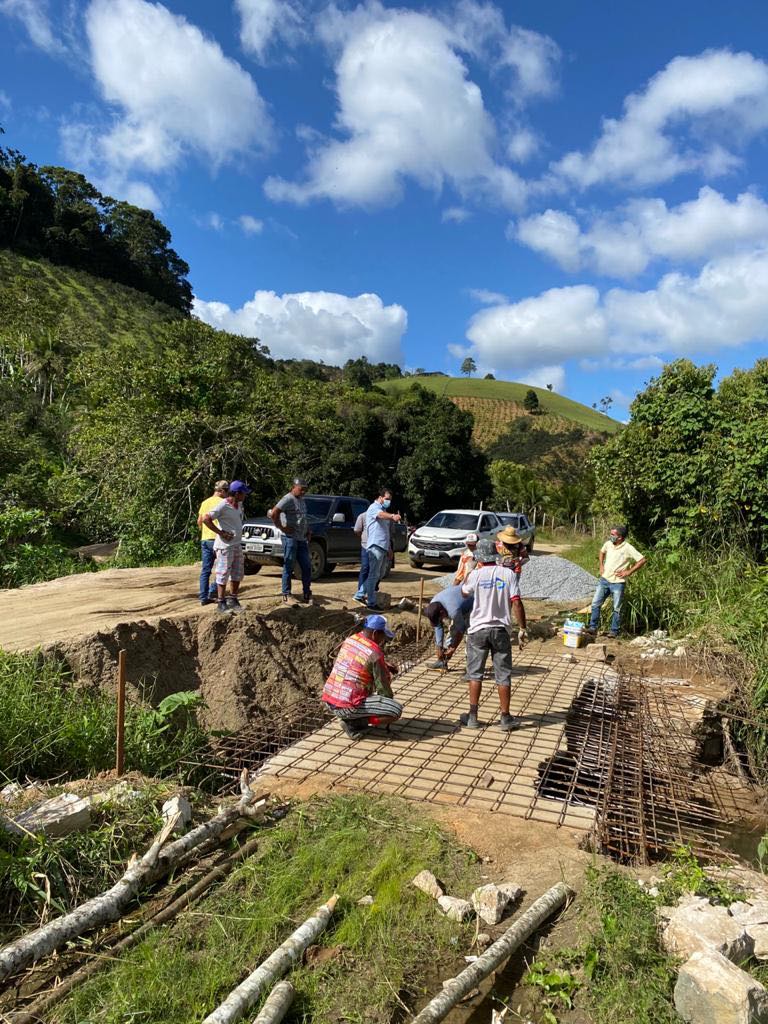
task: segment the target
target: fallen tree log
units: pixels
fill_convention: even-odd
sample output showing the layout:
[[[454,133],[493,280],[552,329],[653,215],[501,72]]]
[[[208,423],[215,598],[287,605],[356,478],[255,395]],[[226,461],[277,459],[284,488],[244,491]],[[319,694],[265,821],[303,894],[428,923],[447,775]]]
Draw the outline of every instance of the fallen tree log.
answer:
[[[249,817],[255,813],[257,798],[247,785],[247,769],[241,778],[241,798],[236,804],[166,846],[167,841],[176,824],[176,816],[169,821],[144,855],[138,861],[134,856],[123,876],[114,886],[64,915],[25,935],[0,950],[0,982],[54,951],[64,944],[95,928],[119,919],[127,905],[134,899],[140,890],[158,880],[172,868],[183,862],[189,853],[210,839],[219,836],[240,817]]]
[[[108,947],[109,959],[97,956],[67,976],[54,988],[40,995],[24,1008],[10,1015],[10,1024],[37,1024],[48,1010],[62,1000],[75,988],[97,973],[108,964],[114,962],[116,957],[138,943],[153,929],[174,919],[182,911],[198,900],[213,884],[226,876],[240,862],[248,858],[257,848],[262,836],[257,836],[242,845],[229,857],[214,867],[169,904],[148,917],[130,933]]]
[[[506,930],[504,934],[470,965],[458,975],[444,984],[444,989],[412,1020],[410,1024],[436,1024],[444,1019],[453,1007],[495,969],[506,960],[557,910],[561,908],[572,895],[572,891],[563,883],[558,883],[542,896]]]
[[[243,1016],[255,1003],[264,989],[277,978],[286,973],[303,952],[320,934],[328,924],[338,899],[338,895],[334,895],[297,929],[239,985],[231,992],[224,1002],[205,1018],[202,1024],[232,1024]]]
[[[283,980],[276,985],[265,1002],[261,1011],[255,1019],[252,1024],[278,1024],[284,1017],[290,1007],[295,995],[295,989],[289,981]]]

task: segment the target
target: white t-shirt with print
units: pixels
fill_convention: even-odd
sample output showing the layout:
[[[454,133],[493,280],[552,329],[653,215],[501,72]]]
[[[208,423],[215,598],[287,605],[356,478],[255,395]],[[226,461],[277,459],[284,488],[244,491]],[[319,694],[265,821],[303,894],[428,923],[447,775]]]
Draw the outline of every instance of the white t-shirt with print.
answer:
[[[463,583],[462,590],[466,597],[474,593],[474,601],[468,633],[472,634],[487,628],[511,626],[512,621],[511,600],[520,597],[520,578],[511,568],[495,565],[485,565],[474,570]]]

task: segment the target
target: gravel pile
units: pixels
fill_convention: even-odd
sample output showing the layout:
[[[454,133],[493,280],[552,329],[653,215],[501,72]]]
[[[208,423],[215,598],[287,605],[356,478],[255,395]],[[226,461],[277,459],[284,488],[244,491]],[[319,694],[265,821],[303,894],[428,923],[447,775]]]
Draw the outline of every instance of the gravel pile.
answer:
[[[592,596],[597,583],[597,578],[567,559],[554,555],[533,555],[521,571],[521,596],[525,598],[562,602],[585,599]],[[434,585],[439,589],[444,589],[451,585],[454,574],[450,573],[435,581]]]

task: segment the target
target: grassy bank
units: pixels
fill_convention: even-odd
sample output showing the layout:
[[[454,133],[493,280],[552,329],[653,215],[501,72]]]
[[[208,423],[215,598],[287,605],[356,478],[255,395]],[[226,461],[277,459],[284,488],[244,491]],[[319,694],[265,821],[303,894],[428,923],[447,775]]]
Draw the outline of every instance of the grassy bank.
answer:
[[[0,781],[88,776],[114,766],[115,750],[116,706],[114,696],[104,691],[80,687],[61,663],[35,654],[0,652],[0,750],[2,754]],[[203,744],[205,737],[195,721],[197,696],[173,694],[156,709],[128,704],[126,716],[126,767],[151,776],[173,773],[180,757]]]
[[[292,809],[287,818],[263,834],[263,847],[216,891],[167,929],[157,931],[116,965],[79,989],[50,1019],[65,1024],[118,1024],[130,1019],[152,1024],[183,1024],[202,1019],[268,953],[335,891],[341,898],[330,927],[318,943],[333,954],[324,962],[299,967],[290,973],[298,995],[289,1019],[319,1024],[342,1021],[388,1024],[398,1005],[419,993],[425,978],[469,948],[472,928],[447,921],[432,901],[408,884],[417,871],[429,867],[447,886],[449,892],[465,895],[480,881],[475,856],[446,836],[415,808],[403,802],[366,796],[348,796],[317,800]],[[374,898],[372,906],[359,906],[357,901],[368,894]]]

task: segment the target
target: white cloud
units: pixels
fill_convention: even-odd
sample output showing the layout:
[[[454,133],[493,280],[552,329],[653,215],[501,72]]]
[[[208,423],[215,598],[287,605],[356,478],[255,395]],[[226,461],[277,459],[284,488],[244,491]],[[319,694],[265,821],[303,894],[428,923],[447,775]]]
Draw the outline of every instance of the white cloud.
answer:
[[[44,51],[52,55],[59,55],[65,52],[65,47],[60,39],[54,33],[49,16],[47,0],[0,0],[0,14],[17,18],[24,26],[33,44]]]
[[[471,79],[458,51],[465,44],[453,28],[434,17],[402,9],[386,9],[375,0],[346,14],[332,6],[320,19],[320,33],[329,46],[341,48],[336,65],[337,116],[336,129],[345,138],[308,141],[309,160],[304,181],[296,183],[272,176],[264,186],[269,198],[301,204],[325,197],[339,204],[364,205],[390,204],[400,199],[407,180],[437,192],[449,184],[462,196],[480,196],[516,209],[524,201],[525,184],[515,172],[495,160],[496,130],[479,88]]]
[[[340,366],[348,359],[365,355],[372,361],[402,362],[401,340],[407,326],[407,314],[404,308],[395,304],[385,306],[377,294],[363,294],[353,297],[327,292],[312,292],[278,295],[271,291],[257,291],[252,299],[236,310],[221,302],[206,302],[196,297],[193,312],[201,319],[215,327],[259,339],[276,358],[308,358]]]
[[[467,332],[475,359],[515,371],[548,367],[569,359],[613,358],[634,369],[659,367],[654,357],[697,356],[726,347],[735,347],[768,339],[768,247],[751,252],[721,257],[708,262],[696,277],[673,272],[662,277],[655,288],[644,291],[613,288],[601,296],[595,287],[584,285],[552,289],[537,296],[483,310],[471,318]]]
[[[265,105],[251,77],[196,26],[157,3],[140,0],[91,0],[85,21],[93,72],[104,99],[119,111],[108,130],[89,124],[64,124],[61,134],[66,152],[78,138],[87,141],[87,146],[67,155],[94,172],[125,180],[134,167],[155,173],[173,168],[190,153],[198,156],[214,168],[242,153],[269,148],[274,133]]]
[[[279,42],[292,47],[306,37],[306,30],[301,8],[287,0],[235,0],[235,5],[241,20],[240,40],[244,50],[261,63],[266,62],[267,52],[274,43]]]
[[[469,288],[469,295],[478,302],[484,305],[500,305],[508,302],[508,298],[504,294],[490,290]]]
[[[264,225],[263,221],[248,214],[243,214],[238,218],[238,222],[241,228],[246,235],[256,235],[262,233]]]
[[[530,159],[539,149],[539,140],[535,134],[529,128],[521,128],[514,131],[509,140],[506,147],[507,156],[514,162],[523,163]]]
[[[707,51],[694,57],[676,57],[650,80],[644,91],[630,95],[625,99],[623,117],[604,119],[602,133],[589,153],[570,152],[553,166],[554,176],[584,188],[603,182],[610,182],[640,187],[668,180],[682,173],[697,171],[709,176],[726,173],[739,164],[739,157],[722,143],[737,145],[768,127],[768,65],[747,52],[734,53],[724,49]]]
[[[554,392],[563,393],[565,389],[566,381],[566,377],[565,368],[561,365],[548,366],[540,367],[534,370],[528,371],[520,376],[519,381],[530,386],[545,389],[551,384]]]
[[[442,212],[441,219],[443,223],[454,223],[459,224],[464,222],[471,217],[470,211],[463,207],[449,207]]]
[[[12,108],[12,103],[10,98],[6,92],[0,90],[0,112],[5,113],[9,112]]]
[[[194,218],[198,226],[202,228],[219,232],[223,231],[224,225],[224,221],[220,214],[214,211],[210,211],[202,216]]]
[[[633,200],[610,216],[601,215],[593,219],[589,227],[583,230],[573,216],[553,209],[520,221],[514,233],[519,241],[554,260],[564,269],[572,272],[586,266],[606,276],[627,277],[643,272],[654,259],[695,262],[768,242],[768,204],[752,193],[744,191],[732,203],[714,189],[706,186],[699,191],[697,198],[671,208],[660,198]]]

